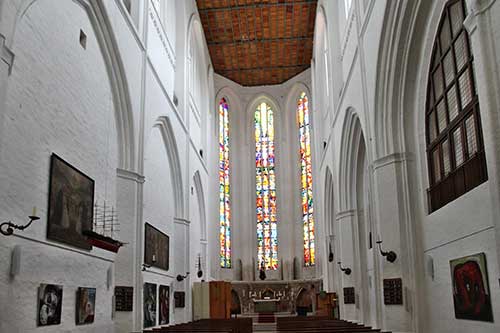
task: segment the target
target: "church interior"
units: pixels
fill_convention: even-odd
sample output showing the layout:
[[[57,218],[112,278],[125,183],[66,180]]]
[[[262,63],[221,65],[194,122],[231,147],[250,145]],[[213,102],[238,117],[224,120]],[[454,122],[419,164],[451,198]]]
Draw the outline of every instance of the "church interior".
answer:
[[[500,0],[0,0],[0,333],[88,332],[92,333],[185,332],[219,333],[284,332],[500,333]]]

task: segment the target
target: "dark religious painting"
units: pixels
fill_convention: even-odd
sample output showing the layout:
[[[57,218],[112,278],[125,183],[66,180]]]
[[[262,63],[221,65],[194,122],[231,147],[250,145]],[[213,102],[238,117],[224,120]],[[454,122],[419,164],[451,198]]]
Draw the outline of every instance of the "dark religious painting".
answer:
[[[453,292],[455,315],[456,319],[464,319],[493,322],[492,306],[487,273],[486,257],[484,253],[477,254],[449,261],[450,262],[453,288]]]
[[[90,250],[91,246],[87,242],[82,232],[86,230],[92,230],[94,191],[94,181],[53,153],[51,159],[49,196],[48,219],[48,230],[47,237],[51,239],[75,246],[80,248]]]
[[[144,262],[148,265],[167,270],[169,269],[169,237],[148,223],[146,223],[145,228],[145,253]]]
[[[95,312],[96,290],[95,288],[86,288],[80,287],[77,292],[76,305],[76,324],[79,325],[85,324],[89,324],[94,322]]]
[[[165,286],[161,285],[159,287],[159,325],[165,325],[169,323],[169,314],[170,306],[169,308],[170,294],[170,290],[169,286]]]
[[[63,287],[59,285],[41,284],[38,290],[38,318],[37,322],[38,326],[42,326],[57,325],[61,323],[62,301],[63,291]]]
[[[144,302],[143,301],[144,312],[143,327],[146,328],[156,326],[157,300],[156,294],[157,286],[154,284],[149,283],[145,283],[143,292]]]

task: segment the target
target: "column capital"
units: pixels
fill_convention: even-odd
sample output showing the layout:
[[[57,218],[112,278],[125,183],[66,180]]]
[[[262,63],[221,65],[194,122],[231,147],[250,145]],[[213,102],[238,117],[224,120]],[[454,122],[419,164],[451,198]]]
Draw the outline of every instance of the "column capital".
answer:
[[[178,217],[174,217],[174,223],[176,224],[183,225],[189,227],[189,224],[190,226],[191,221],[183,218]]]
[[[386,166],[392,164],[404,162],[413,160],[414,154],[405,152],[401,152],[399,153],[395,153],[387,155],[376,160],[372,163],[372,167],[374,171],[378,169]]]
[[[125,170],[126,169],[117,168],[117,176],[120,178],[133,181],[141,184],[145,182],[145,177],[142,175],[133,171]]]

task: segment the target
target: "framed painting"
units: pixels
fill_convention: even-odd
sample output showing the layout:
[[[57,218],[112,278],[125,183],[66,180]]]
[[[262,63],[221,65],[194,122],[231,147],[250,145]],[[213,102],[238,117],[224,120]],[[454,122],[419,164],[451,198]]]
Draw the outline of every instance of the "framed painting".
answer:
[[[90,324],[94,322],[95,312],[96,290],[95,288],[87,288],[79,287],[77,291],[76,302],[76,325]]]
[[[488,278],[486,257],[484,253],[480,253],[474,255],[452,260],[450,261],[455,317],[458,319],[466,319],[471,320],[493,322],[493,317],[490,292]]]
[[[165,270],[169,270],[169,236],[163,233],[147,222],[145,225],[145,243],[144,262],[148,265],[159,268]]]
[[[157,297],[156,292],[157,288],[156,284],[144,283],[143,298],[144,296],[143,303],[144,310],[143,317],[143,327],[146,328],[156,326],[157,302]]]
[[[61,323],[63,288],[61,285],[41,284],[38,290],[38,308],[37,325],[42,326],[57,325]]]
[[[47,238],[88,250],[92,248],[87,242],[85,237],[82,232],[86,230],[92,230],[94,193],[94,181],[83,173],[72,166],[55,154],[51,155],[49,196],[48,219],[48,229]]]
[[[170,287],[168,286],[160,285],[159,288],[159,325],[165,325],[169,324],[170,298]]]

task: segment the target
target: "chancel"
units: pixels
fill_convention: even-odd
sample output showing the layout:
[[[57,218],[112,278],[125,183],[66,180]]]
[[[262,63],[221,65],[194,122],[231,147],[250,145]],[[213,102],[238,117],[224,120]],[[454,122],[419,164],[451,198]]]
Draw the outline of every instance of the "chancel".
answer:
[[[500,35],[500,0],[0,0],[0,332],[93,332],[106,333],[155,332],[228,333],[273,332],[500,333]]]

